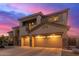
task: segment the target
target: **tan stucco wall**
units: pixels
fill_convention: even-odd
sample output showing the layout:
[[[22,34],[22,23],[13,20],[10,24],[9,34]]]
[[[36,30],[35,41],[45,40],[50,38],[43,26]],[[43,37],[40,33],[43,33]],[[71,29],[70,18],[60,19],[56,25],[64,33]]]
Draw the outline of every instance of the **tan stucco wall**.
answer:
[[[18,22],[20,23],[20,36],[27,35],[28,35],[28,33],[26,29],[26,26],[22,26],[22,23],[23,21]],[[39,14],[36,18],[36,21],[37,23],[34,27],[40,24],[41,22],[41,16]],[[26,21],[28,19],[23,20]]]
[[[58,22],[55,23],[57,23],[65,25],[67,25],[67,23],[68,13],[62,13],[64,14],[60,14],[60,18],[59,18]]]
[[[67,31],[67,29],[62,27],[51,25],[46,24],[37,29],[32,32],[32,34],[39,34],[52,33],[63,32]]]

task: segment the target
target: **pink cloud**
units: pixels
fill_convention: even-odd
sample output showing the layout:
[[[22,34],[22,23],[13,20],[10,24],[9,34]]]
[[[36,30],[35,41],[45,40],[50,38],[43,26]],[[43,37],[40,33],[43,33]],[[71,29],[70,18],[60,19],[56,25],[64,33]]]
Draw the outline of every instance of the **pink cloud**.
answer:
[[[3,30],[8,31],[12,28],[10,27],[9,26],[4,24],[0,24],[0,30]]]
[[[54,12],[54,10],[46,9],[48,8],[44,8],[32,6],[29,8],[28,7],[28,11],[31,13],[33,13],[40,12],[40,11],[44,14],[48,14],[52,12]]]
[[[67,25],[71,27],[70,28],[68,32],[67,31],[68,36],[79,36],[79,28],[77,28],[73,26],[72,17],[70,16],[69,15]]]
[[[0,32],[0,36],[5,35],[3,36],[8,36],[8,33],[7,33],[3,31],[4,32]]]
[[[13,29],[9,26],[4,24],[0,24],[0,36],[6,34],[8,34],[6,33],[12,30]]]
[[[79,28],[72,27],[73,28],[69,28],[71,29],[66,33],[70,36],[79,36]]]
[[[9,23],[10,27],[12,25],[19,25],[18,21],[6,14],[0,14],[0,21],[1,19],[2,23],[7,23],[7,26]],[[6,22],[6,21],[7,21],[8,22]],[[11,24],[10,25],[10,23],[11,23]]]
[[[44,7],[40,7],[39,5],[35,4],[19,4],[15,3],[17,4],[9,4],[12,8],[20,10],[25,12],[32,13],[36,13],[41,11],[42,12],[45,14],[47,14],[53,12],[54,12],[54,10]]]

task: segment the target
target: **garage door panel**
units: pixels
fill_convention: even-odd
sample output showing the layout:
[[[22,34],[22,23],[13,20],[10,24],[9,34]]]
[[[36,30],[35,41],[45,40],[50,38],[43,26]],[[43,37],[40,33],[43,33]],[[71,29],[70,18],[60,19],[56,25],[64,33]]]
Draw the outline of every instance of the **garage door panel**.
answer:
[[[51,37],[49,37],[47,41],[47,47],[48,47],[61,48],[62,46],[62,41],[61,36],[54,36],[56,37],[53,36]]]
[[[22,43],[21,41],[22,46],[30,46],[30,40],[28,36],[22,38]]]
[[[25,38],[24,41],[24,46],[29,46],[29,38]]]
[[[45,47],[45,40],[43,36],[39,37],[36,37],[35,40],[35,46],[38,47]]]
[[[43,36],[36,38],[35,39],[35,44],[33,44],[37,47],[46,47],[57,48],[61,48],[62,46],[62,40],[60,35],[50,35],[48,36]]]

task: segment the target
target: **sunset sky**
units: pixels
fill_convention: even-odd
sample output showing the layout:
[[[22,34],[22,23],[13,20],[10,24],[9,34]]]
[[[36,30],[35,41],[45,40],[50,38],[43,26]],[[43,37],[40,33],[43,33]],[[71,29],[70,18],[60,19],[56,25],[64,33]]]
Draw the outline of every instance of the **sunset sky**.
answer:
[[[19,18],[30,15],[31,14],[41,11],[43,14],[49,14],[49,13],[58,11],[68,8],[70,8],[68,20],[68,24],[66,24],[70,26],[70,30],[68,31],[68,35],[70,35],[79,36],[79,4],[75,3],[77,4],[57,4],[59,3],[55,4],[57,3],[47,4],[43,3],[45,4],[32,4],[34,3],[30,4],[25,3],[27,4],[22,3],[24,4],[20,3],[22,4],[18,3],[14,4],[16,3],[5,4],[1,4],[0,2],[0,35],[5,34],[9,31],[13,30],[11,28],[19,25],[18,20]]]

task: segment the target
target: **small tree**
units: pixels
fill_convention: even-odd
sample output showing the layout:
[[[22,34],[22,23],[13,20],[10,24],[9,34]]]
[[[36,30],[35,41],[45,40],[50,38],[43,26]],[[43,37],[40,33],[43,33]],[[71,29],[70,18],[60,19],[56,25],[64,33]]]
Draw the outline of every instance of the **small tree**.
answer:
[[[7,43],[8,38],[5,36],[3,34],[0,38],[0,45],[4,45],[3,46]]]

